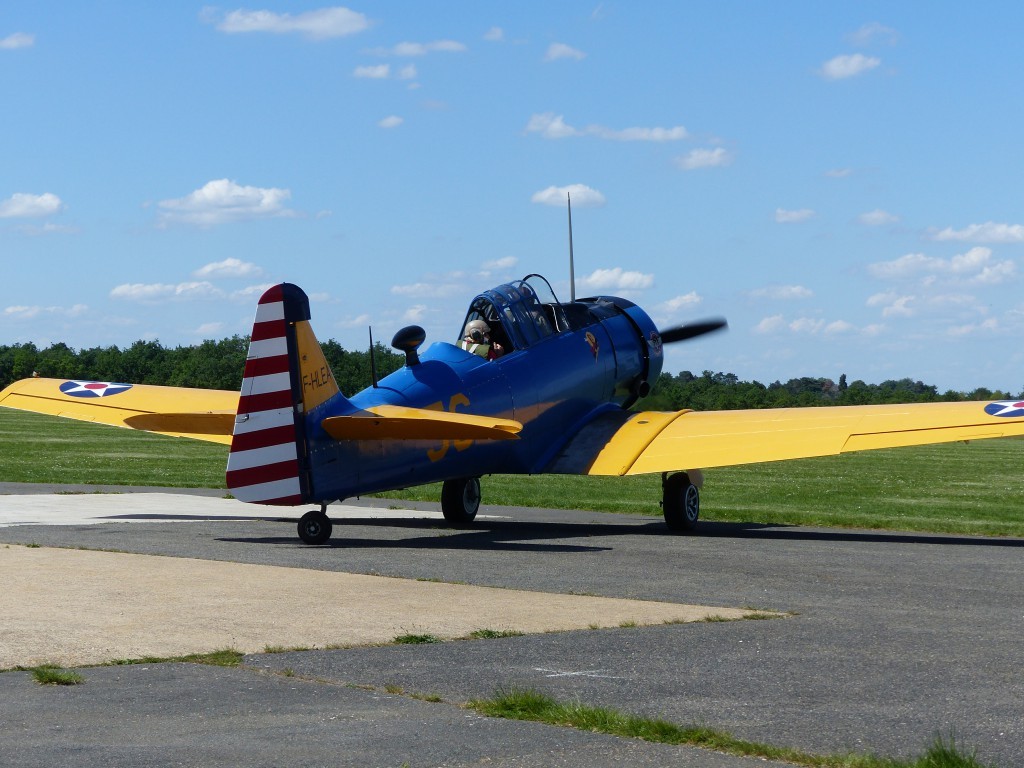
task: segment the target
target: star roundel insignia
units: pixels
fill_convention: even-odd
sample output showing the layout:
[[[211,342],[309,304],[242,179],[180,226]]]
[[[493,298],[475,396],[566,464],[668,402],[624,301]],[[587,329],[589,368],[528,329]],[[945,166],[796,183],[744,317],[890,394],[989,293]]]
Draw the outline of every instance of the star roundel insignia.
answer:
[[[987,414],[1000,417],[1024,417],[1024,401],[998,401],[987,404],[984,409]]]
[[[131,388],[132,384],[88,381],[66,381],[58,387],[63,394],[78,397],[107,397],[121,393]]]

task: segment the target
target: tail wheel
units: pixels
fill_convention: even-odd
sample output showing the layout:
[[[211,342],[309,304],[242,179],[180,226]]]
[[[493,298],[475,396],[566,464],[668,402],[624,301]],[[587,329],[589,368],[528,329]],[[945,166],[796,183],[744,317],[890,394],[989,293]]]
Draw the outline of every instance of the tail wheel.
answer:
[[[442,488],[441,501],[442,512],[446,521],[451,524],[457,526],[468,525],[472,523],[478,511],[481,499],[481,490],[479,478],[465,478],[445,481]]]
[[[663,482],[663,512],[665,521],[669,529],[673,531],[688,531],[694,528],[698,520],[700,504],[698,488],[691,482],[689,477],[684,471],[667,477]]]
[[[298,535],[305,544],[320,545],[325,543],[329,540],[332,530],[332,522],[324,512],[318,510],[314,510],[306,513],[302,516],[298,524]]]

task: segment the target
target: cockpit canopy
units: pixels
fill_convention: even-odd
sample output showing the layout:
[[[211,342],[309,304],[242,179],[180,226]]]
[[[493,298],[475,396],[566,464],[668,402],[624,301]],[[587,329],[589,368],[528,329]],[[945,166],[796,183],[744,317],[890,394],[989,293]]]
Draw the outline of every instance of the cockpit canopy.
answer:
[[[528,347],[551,335],[562,326],[558,321],[561,306],[547,280],[539,275],[530,275],[523,279],[488,290],[476,298],[472,303],[462,326],[463,330],[473,320],[482,319],[491,329],[491,339],[504,347],[506,351]]]

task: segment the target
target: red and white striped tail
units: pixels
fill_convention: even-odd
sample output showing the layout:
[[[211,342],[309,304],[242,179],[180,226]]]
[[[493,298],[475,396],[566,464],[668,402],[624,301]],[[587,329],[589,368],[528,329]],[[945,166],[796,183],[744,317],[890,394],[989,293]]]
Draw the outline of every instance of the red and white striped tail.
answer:
[[[226,474],[227,486],[235,497],[242,501],[272,505],[298,505],[306,500],[303,460],[299,447],[303,442],[304,429],[301,410],[301,391],[293,375],[294,324],[310,318],[307,296],[296,286],[285,283],[273,287],[264,293],[258,304],[246,362]]]

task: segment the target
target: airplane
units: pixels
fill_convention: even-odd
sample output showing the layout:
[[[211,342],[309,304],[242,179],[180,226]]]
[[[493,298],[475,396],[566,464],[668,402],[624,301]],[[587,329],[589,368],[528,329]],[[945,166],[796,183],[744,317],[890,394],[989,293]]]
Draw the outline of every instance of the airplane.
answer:
[[[532,274],[482,292],[472,300],[460,329],[487,327],[491,333],[465,341],[436,341],[420,353],[426,334],[420,326],[407,326],[396,333],[391,344],[405,355],[405,366],[348,398],[340,390],[312,329],[308,297],[296,284],[282,283],[269,288],[258,301],[240,392],[38,378],[19,380],[0,392],[0,405],[230,445],[225,483],[236,499],[257,504],[284,506],[319,505],[301,516],[297,535],[306,544],[326,544],[332,533],[329,504],[366,494],[441,481],[441,509],[447,523],[460,528],[472,524],[481,503],[481,476],[493,474],[562,474],[607,475],[661,474],[663,516],[669,531],[691,531],[699,519],[703,469],[883,448],[1023,435],[1024,402],[1000,401],[768,409],[760,410],[651,412],[631,410],[661,373],[665,346],[727,327],[720,317],[659,330],[648,314],[630,300],[603,295],[561,302],[544,276]]]

